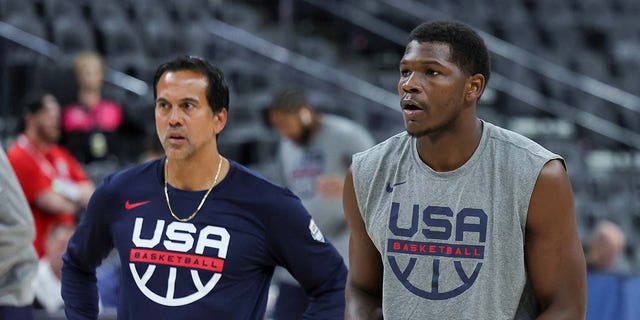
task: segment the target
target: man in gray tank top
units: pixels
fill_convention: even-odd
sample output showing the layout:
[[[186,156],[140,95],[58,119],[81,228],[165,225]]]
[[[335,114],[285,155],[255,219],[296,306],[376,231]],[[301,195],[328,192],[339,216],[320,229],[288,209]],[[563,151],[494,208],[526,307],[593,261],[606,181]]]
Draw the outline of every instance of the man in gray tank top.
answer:
[[[476,115],[477,103],[490,76],[489,56],[482,39],[467,26],[454,22],[424,23],[413,30],[401,61],[398,89],[406,130],[368,150],[354,155],[351,170],[345,180],[343,205],[351,231],[349,275],[347,285],[347,319],[570,319],[584,319],[586,296],[585,260],[577,232],[572,192],[563,159],[523,136],[480,120]]]

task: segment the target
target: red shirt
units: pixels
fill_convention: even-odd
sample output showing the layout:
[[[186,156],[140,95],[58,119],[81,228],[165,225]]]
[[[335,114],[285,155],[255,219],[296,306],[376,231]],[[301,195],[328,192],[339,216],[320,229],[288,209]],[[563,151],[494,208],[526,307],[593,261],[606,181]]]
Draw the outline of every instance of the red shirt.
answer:
[[[62,179],[77,182],[83,182],[89,180],[82,168],[67,150],[58,145],[53,145],[45,154],[36,149],[23,134],[8,151],[7,156],[14,170],[33,213],[36,230],[34,245],[39,256],[43,257],[45,235],[48,229],[53,225],[61,223],[75,226],[75,212],[68,212],[56,214],[43,211],[36,207],[35,202],[38,195],[51,189],[54,179]]]

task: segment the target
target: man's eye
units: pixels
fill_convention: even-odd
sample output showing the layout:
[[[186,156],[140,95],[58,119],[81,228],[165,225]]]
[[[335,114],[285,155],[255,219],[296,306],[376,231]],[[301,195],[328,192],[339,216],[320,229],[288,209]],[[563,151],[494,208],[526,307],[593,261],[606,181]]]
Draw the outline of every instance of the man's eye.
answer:
[[[406,77],[410,75],[411,73],[411,71],[409,70],[401,70],[400,72],[401,76]]]

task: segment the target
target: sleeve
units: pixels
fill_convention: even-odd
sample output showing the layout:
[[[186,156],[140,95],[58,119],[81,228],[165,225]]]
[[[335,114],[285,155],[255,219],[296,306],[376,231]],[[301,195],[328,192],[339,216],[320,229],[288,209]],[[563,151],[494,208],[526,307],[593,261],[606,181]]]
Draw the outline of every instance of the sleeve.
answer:
[[[113,211],[111,197],[108,191],[108,185],[109,177],[97,188],[90,200],[86,211],[79,223],[74,234],[70,240],[66,252],[63,257],[62,280],[62,295],[65,306],[65,313],[68,319],[72,320],[79,319],[96,319],[98,314],[98,299],[96,269],[106,257],[113,247],[113,242],[109,231],[110,229],[109,213]]]
[[[277,263],[287,269],[305,290],[310,301],[309,306],[305,312],[303,319],[344,319],[345,297],[344,291],[347,272],[346,267],[341,257],[332,244],[326,240],[299,199],[286,188],[283,197],[275,207],[274,217],[269,226],[270,246]]]
[[[11,164],[24,193],[28,203],[33,203],[35,200],[38,194],[51,188],[51,181],[46,175],[42,174],[39,168],[29,159],[20,156],[20,153],[16,152],[9,153],[8,157]]]

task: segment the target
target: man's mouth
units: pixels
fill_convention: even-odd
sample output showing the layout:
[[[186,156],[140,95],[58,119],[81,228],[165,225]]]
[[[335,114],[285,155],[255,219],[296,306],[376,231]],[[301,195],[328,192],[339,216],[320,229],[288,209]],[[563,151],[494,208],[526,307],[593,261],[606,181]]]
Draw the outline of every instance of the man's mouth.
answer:
[[[167,140],[170,142],[175,143],[179,143],[186,140],[186,139],[183,135],[177,134],[170,134]]]
[[[424,112],[424,109],[419,106],[415,101],[408,99],[404,99],[406,100],[402,100],[401,105],[403,112],[404,115],[408,117],[412,117]]]
[[[402,108],[405,110],[423,110],[414,104],[407,104]]]
[[[406,98],[401,101],[401,106],[403,110],[416,111],[423,110],[419,105],[419,104],[411,99],[407,98]]]

